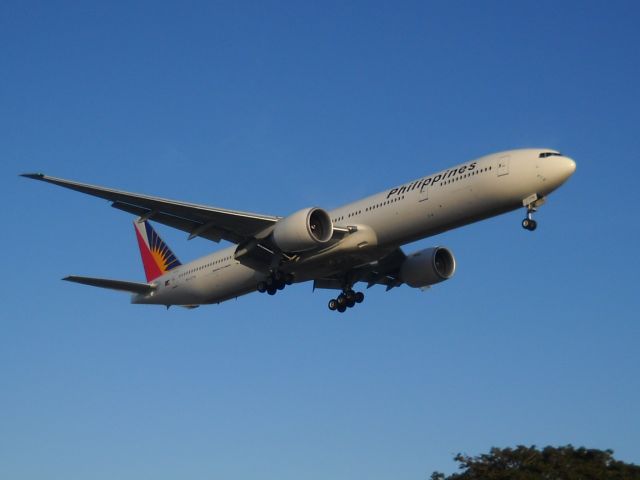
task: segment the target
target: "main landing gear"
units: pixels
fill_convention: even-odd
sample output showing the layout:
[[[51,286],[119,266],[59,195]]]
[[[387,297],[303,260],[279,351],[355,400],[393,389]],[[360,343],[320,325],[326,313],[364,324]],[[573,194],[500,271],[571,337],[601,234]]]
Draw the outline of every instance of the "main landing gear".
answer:
[[[337,311],[341,313],[345,312],[347,308],[351,308],[360,303],[364,300],[364,294],[361,292],[356,292],[351,289],[348,289],[342,292],[336,299],[331,299],[328,304],[328,308],[333,311],[337,310]]]
[[[270,295],[274,295],[279,290],[283,290],[285,286],[293,284],[294,279],[293,275],[289,273],[283,273],[278,271],[274,271],[263,281],[259,282],[257,286],[257,290],[262,293],[266,292]]]

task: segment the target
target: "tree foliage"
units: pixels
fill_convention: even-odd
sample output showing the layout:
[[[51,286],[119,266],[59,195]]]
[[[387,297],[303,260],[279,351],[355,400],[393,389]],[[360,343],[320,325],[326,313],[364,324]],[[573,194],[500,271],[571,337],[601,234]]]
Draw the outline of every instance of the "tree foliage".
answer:
[[[448,476],[438,472],[431,474],[431,480],[570,480],[640,480],[640,467],[613,459],[613,451],[581,448],[575,448],[571,445],[557,447],[548,446],[541,450],[534,447],[518,446],[514,448],[492,448],[490,453],[472,457],[459,453],[454,458],[462,471]]]

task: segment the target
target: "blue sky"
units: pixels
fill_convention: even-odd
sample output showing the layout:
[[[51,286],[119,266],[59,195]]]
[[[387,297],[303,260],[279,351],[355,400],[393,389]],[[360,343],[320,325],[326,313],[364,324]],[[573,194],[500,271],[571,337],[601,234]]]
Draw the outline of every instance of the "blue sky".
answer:
[[[637,191],[640,113],[640,8],[636,2],[270,2],[5,2],[0,7],[0,170],[4,226],[0,244],[5,253],[0,340],[0,478],[132,478],[424,479],[432,470],[455,471],[454,453],[480,454],[493,446],[567,444],[614,449],[619,459],[640,464],[640,323]],[[370,289],[365,303],[341,316],[326,310],[329,292],[312,292],[309,284],[293,286],[275,297],[257,294],[191,311],[129,305],[126,295],[60,282],[63,275],[79,274],[136,280],[144,279],[130,217],[97,199],[19,178],[18,173],[33,171],[157,195],[280,216],[314,204],[328,209],[405,181],[497,150],[533,146],[555,147],[577,160],[577,174],[538,212],[539,229],[532,234],[521,229],[519,211],[409,245],[407,252],[439,243],[453,249],[459,263],[455,278],[428,291]],[[158,230],[183,262],[219,246],[160,226]]]

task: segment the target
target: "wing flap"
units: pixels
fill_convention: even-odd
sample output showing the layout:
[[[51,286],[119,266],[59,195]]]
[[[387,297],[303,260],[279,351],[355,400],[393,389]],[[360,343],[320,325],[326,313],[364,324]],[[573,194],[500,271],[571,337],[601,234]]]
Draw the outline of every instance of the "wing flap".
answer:
[[[233,243],[239,243],[244,239],[234,234],[233,232],[215,227],[212,222],[205,224],[180,217],[163,213],[155,213],[150,209],[119,202],[113,202],[111,207],[133,214],[142,218],[150,218],[154,221],[188,233],[190,234],[190,239],[198,236],[218,243],[223,237],[227,240]]]
[[[155,286],[146,283],[125,281],[100,278],[77,276],[67,276],[62,280],[77,283],[97,287],[133,293],[140,294],[147,294],[155,290]]]

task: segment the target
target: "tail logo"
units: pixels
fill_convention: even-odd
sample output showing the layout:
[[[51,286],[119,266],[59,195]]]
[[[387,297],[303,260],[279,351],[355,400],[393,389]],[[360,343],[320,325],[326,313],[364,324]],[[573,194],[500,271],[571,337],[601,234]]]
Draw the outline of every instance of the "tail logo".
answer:
[[[142,259],[143,264],[148,282],[152,281],[165,273],[181,264],[178,259],[153,228],[147,221],[141,222],[134,221],[134,225]]]

